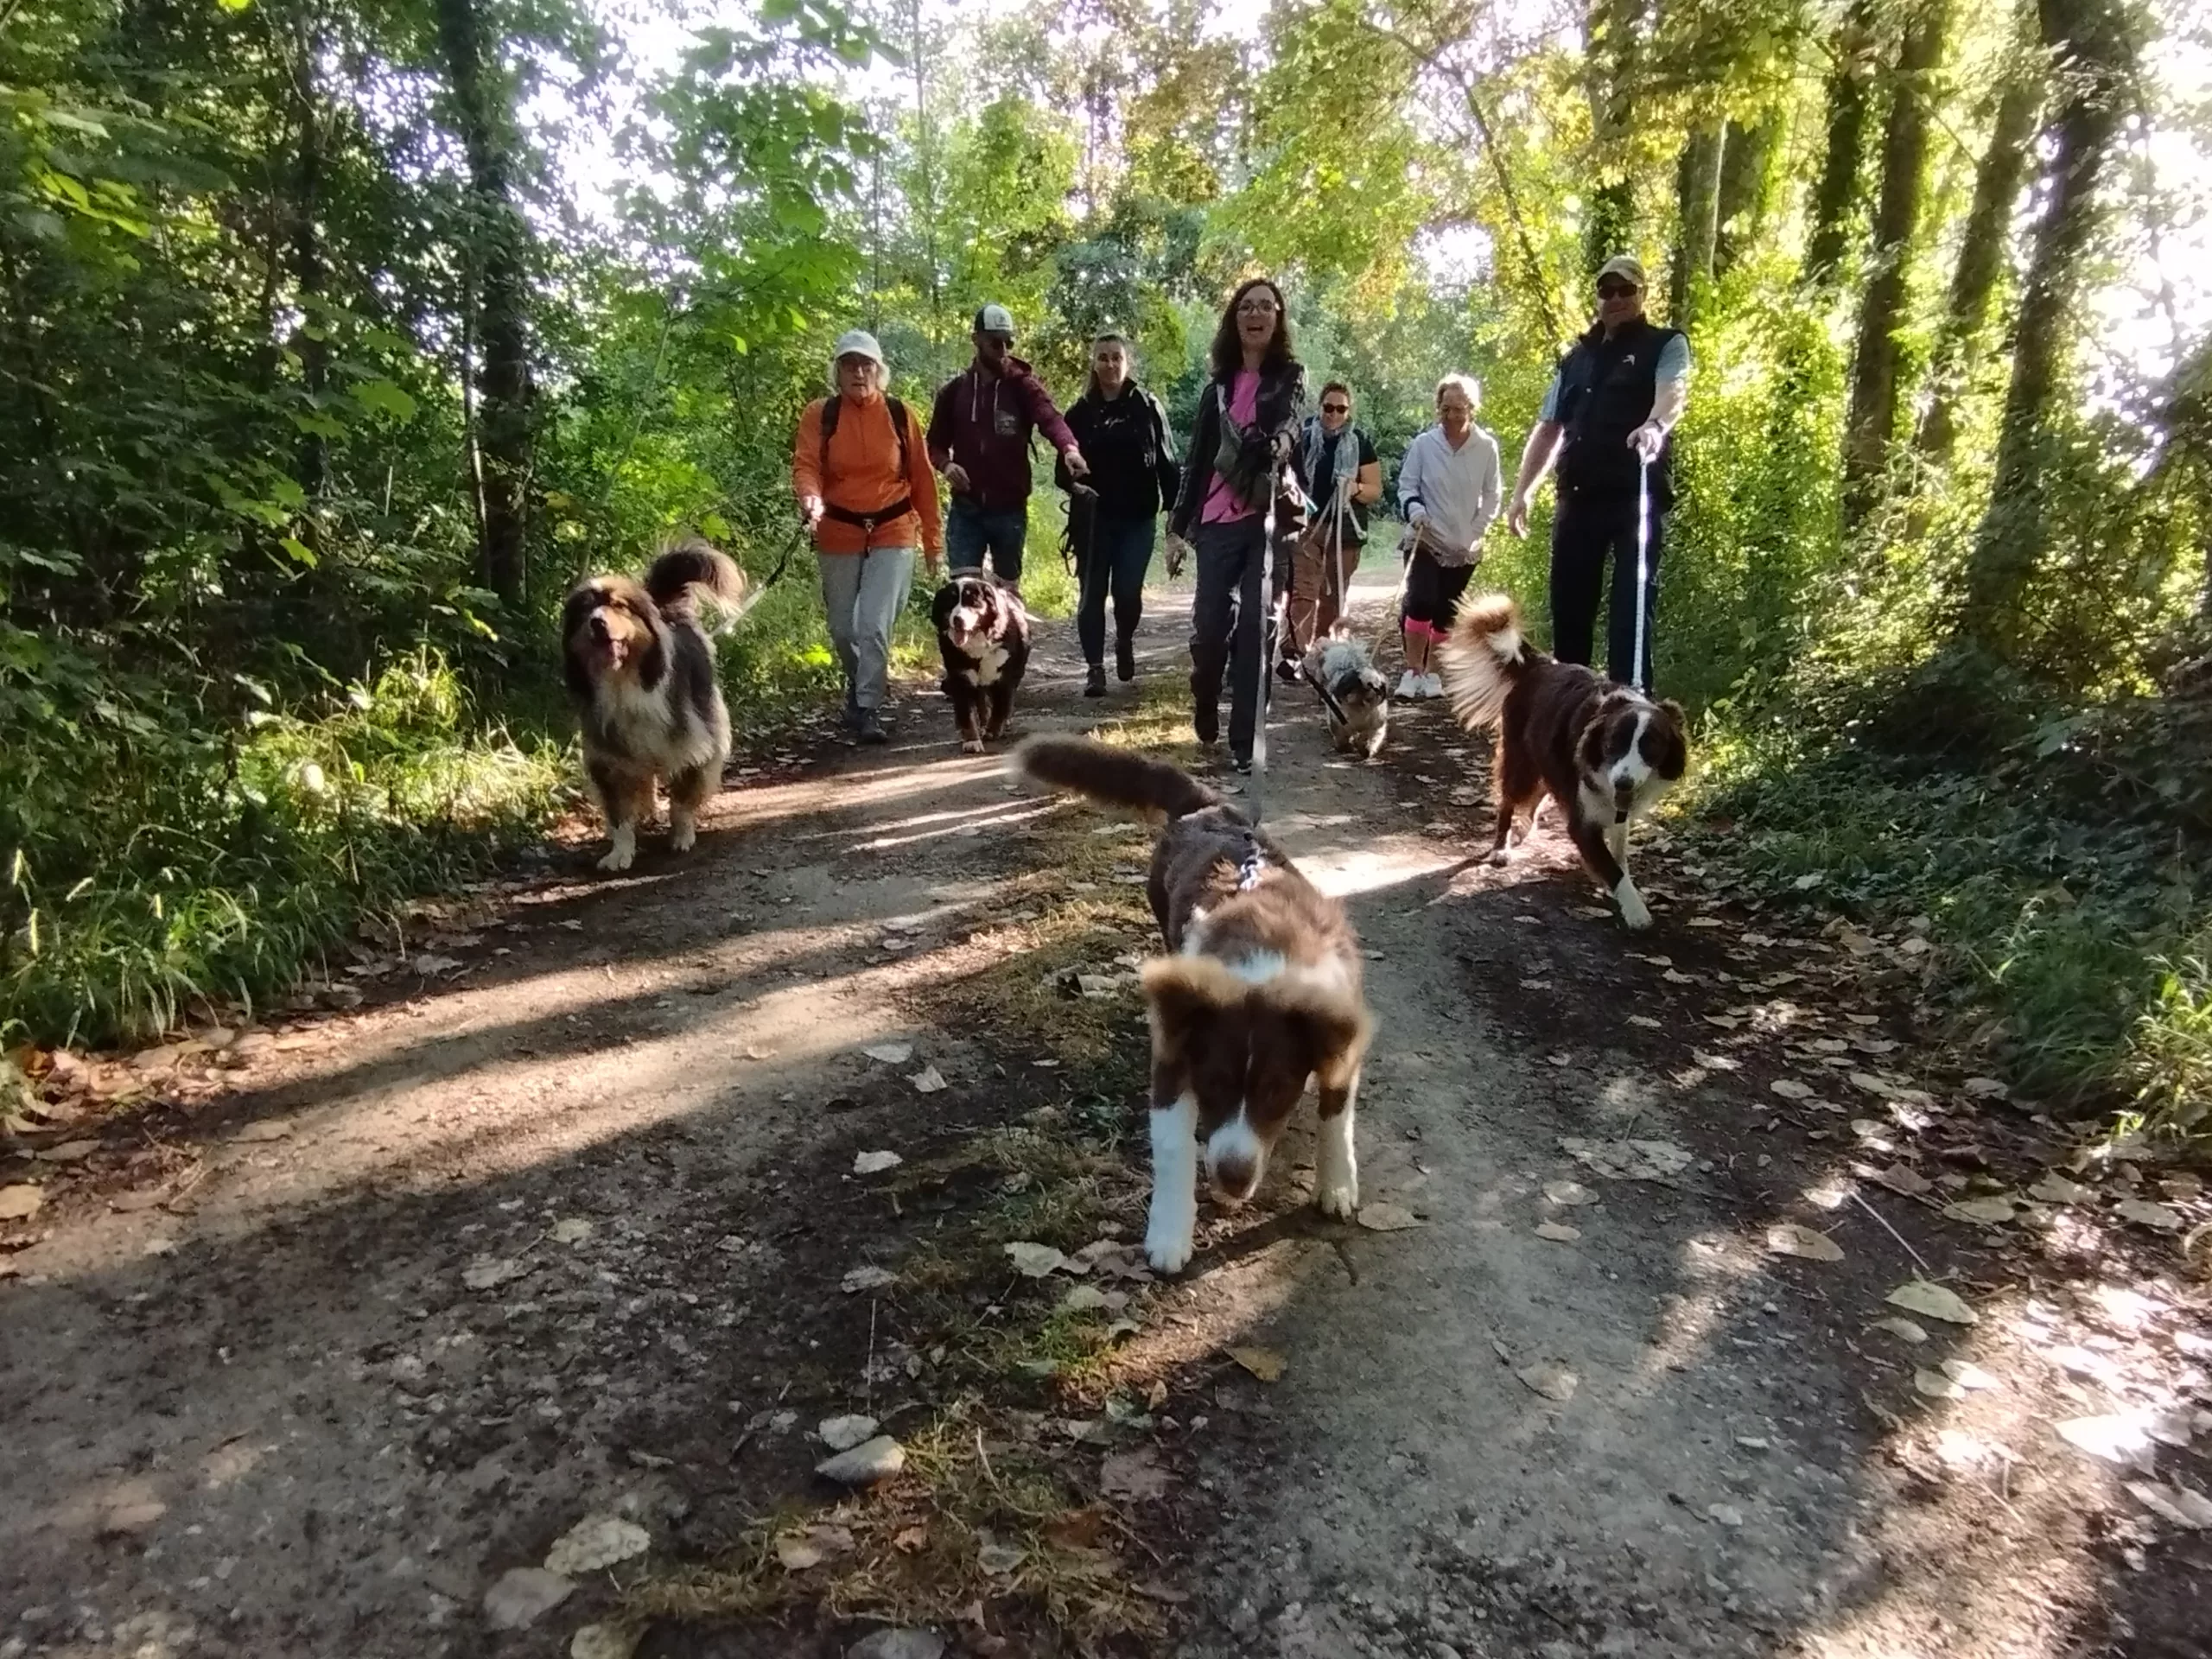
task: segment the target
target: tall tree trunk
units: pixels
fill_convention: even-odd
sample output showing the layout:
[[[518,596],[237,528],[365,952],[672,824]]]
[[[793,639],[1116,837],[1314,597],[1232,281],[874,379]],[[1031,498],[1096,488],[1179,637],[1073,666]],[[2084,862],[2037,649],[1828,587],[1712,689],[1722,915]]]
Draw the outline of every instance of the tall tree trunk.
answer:
[[[1723,128],[1716,125],[1692,130],[1679,158],[1677,182],[1678,236],[1670,276],[1669,321],[1675,327],[1689,327],[1698,289],[1713,275],[1718,235],[1719,191],[1724,160]]]
[[[1811,224],[1802,268],[1802,277],[1809,284],[1826,288],[1836,281],[1859,203],[1867,106],[1865,57],[1873,23],[1871,0],[1855,0],[1833,44],[1834,64],[1826,86],[1827,130],[1822,162],[1809,210]]]
[[[1585,273],[1592,276],[1605,259],[1630,249],[1635,229],[1635,193],[1628,148],[1637,52],[1637,0],[1587,0],[1586,16],[1586,62],[1597,185],[1591,194],[1584,235]]]
[[[469,169],[479,286],[475,331],[481,352],[478,383],[483,509],[480,559],[485,585],[510,601],[522,598],[525,578],[525,534],[531,445],[528,327],[527,228],[513,200],[509,138],[512,117],[491,80],[476,0],[436,0],[440,37]]]
[[[1991,301],[2006,262],[2010,227],[2026,173],[2031,146],[2044,95],[2042,61],[2023,50],[2003,87],[1988,142],[1977,164],[1975,181],[1929,374],[1931,401],[1917,435],[1916,449],[1923,467],[1939,470],[1948,464],[1955,441],[1958,401],[1985,348]]]
[[[1967,642],[2005,661],[2013,658],[2022,642],[2018,605],[2048,547],[2042,483],[2044,441],[2050,415],[2069,388],[2086,269],[2104,211],[2100,188],[2114,158],[2133,61],[2119,0],[2037,0],[2040,33],[2053,61],[2061,96],[2050,136],[2044,213],[2037,225],[2015,331],[2012,372],[1999,435],[1993,491],[1971,556],[1958,632]]]
[[[1713,275],[1722,276],[1763,237],[1772,194],[1772,162],[1783,130],[1783,114],[1779,109],[1770,109],[1749,127],[1732,121],[1726,126],[1717,202]]]
[[[1872,241],[1870,273],[1862,293],[1844,446],[1843,497],[1847,522],[1856,522],[1876,498],[1897,429],[1900,394],[1898,328],[1910,289],[1925,188],[1928,138],[1936,98],[1934,73],[1941,60],[1948,19],[1948,0],[1929,0],[1907,21],[1898,51],[1884,137],[1882,180]]]
[[[290,243],[292,276],[305,324],[296,341],[302,365],[302,385],[313,407],[327,389],[329,359],[327,320],[317,315],[314,303],[323,297],[327,275],[318,219],[323,172],[323,136],[315,92],[313,42],[304,41],[300,66],[299,137]],[[296,465],[297,480],[311,505],[324,491],[327,472],[327,444],[323,435],[312,432],[302,435]],[[302,525],[308,545],[314,545],[312,523]]]

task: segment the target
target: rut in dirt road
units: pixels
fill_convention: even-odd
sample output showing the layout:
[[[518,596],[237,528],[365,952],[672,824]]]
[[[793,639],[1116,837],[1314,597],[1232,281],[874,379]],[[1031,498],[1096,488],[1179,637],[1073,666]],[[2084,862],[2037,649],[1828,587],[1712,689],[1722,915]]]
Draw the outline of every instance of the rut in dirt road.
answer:
[[[1313,1217],[1309,1104],[1251,1207],[1202,1213],[1191,1271],[1163,1285],[1127,1262],[1143,1220],[1144,1025],[1128,969],[1158,946],[1141,899],[1146,833],[1014,782],[1001,755],[963,757],[938,699],[909,697],[892,749],[751,768],[711,806],[697,855],[671,861],[650,836],[631,880],[529,880],[439,916],[455,966],[368,973],[369,1007],[238,1043],[224,1085],[179,1080],[53,1180],[46,1233],[15,1257],[0,1376],[10,1503],[0,1508],[0,1656],[504,1654],[599,1653],[834,1656],[880,1622],[931,1627],[964,1652],[1344,1655],[2052,1654],[2093,1651],[2100,1592],[2080,1562],[2082,1494],[2056,1473],[2010,1474],[2001,1511],[1929,1501],[1881,1455],[1866,1351],[1904,1255],[1870,1224],[1806,1208],[1847,1154],[1825,1127],[1787,1144],[1758,1097],[1756,1043],[1843,1019],[1772,993],[1798,976],[1786,950],[1757,970],[1693,927],[1678,875],[1637,848],[1658,929],[1626,936],[1552,830],[1505,871],[1484,867],[1483,752],[1433,703],[1400,707],[1382,765],[1335,757],[1304,691],[1279,686],[1264,821],[1360,929],[1377,1031],[1358,1106],[1363,1225]],[[1079,700],[1064,629],[1044,627],[1018,726],[1172,743],[1185,619],[1167,593],[1145,624],[1146,699]],[[871,1493],[840,1499],[812,1471],[860,1422],[907,1444],[912,1466]],[[1835,1232],[1848,1264],[1772,1255],[1764,1229],[1786,1218]],[[1374,626],[1388,589],[1359,588],[1360,617]]]

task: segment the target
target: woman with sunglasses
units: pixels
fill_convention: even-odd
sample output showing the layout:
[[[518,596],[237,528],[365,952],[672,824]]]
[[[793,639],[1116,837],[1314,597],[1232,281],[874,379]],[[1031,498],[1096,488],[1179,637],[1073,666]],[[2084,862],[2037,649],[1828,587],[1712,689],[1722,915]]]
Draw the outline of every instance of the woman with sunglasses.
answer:
[[[1256,729],[1269,614],[1267,580],[1281,550],[1287,566],[1288,547],[1305,530],[1306,491],[1298,437],[1304,402],[1303,369],[1293,356],[1291,334],[1281,291],[1268,278],[1253,278],[1237,288],[1224,309],[1211,350],[1212,376],[1202,394],[1187,461],[1166,543],[1169,574],[1179,573],[1186,548],[1196,553],[1198,585],[1193,601],[1192,640],[1193,722],[1199,742],[1211,746],[1219,739],[1219,697],[1225,671],[1232,679],[1229,741],[1234,767],[1249,772]],[[1268,545],[1267,518],[1272,500],[1275,547]]]
[[[1345,383],[1332,380],[1321,390],[1319,415],[1305,421],[1300,438],[1304,471],[1312,483],[1315,502],[1311,526],[1295,547],[1287,632],[1277,671],[1287,681],[1299,678],[1299,664],[1313,639],[1329,633],[1344,609],[1367,530],[1366,506],[1380,499],[1382,490],[1380,461],[1370,437],[1352,422],[1353,397]]]
[[[1691,358],[1681,331],[1651,324],[1644,315],[1645,273],[1639,261],[1624,254],[1607,260],[1598,273],[1598,319],[1560,364],[1527,442],[1507,519],[1513,534],[1525,537],[1529,497],[1556,461],[1559,484],[1552,538],[1550,594],[1554,656],[1561,661],[1590,664],[1595,619],[1609,554],[1613,560],[1607,646],[1607,677],[1628,684],[1642,666],[1640,689],[1649,693],[1663,515],[1673,501],[1670,433],[1683,412]],[[1640,606],[1636,572],[1643,570]]]

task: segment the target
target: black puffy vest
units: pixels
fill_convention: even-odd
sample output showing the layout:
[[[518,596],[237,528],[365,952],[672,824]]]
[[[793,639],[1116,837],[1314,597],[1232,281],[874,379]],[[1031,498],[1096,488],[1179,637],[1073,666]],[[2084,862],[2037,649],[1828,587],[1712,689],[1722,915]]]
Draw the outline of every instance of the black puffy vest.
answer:
[[[1657,361],[1665,345],[1681,332],[1640,319],[1609,338],[1596,326],[1572,349],[1562,364],[1555,417],[1566,430],[1557,474],[1562,488],[1579,496],[1633,497],[1638,486],[1639,459],[1627,443],[1628,435],[1649,419],[1656,395]],[[1672,502],[1671,436],[1651,468],[1650,481],[1654,509],[1664,509]]]

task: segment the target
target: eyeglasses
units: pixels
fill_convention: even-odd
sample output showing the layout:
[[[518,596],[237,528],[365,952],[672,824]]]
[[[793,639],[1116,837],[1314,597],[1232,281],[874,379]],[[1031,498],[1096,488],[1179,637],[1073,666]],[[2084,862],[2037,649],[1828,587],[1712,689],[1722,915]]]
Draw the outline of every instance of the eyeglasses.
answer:
[[[1599,283],[1595,289],[1599,298],[1605,299],[1632,297],[1640,291],[1634,285],[1609,282]]]
[[[1344,403],[1325,403],[1321,405],[1322,413],[1349,414],[1351,406]]]
[[[1262,296],[1253,296],[1239,302],[1236,308],[1239,315],[1273,315],[1279,308],[1271,298]]]

